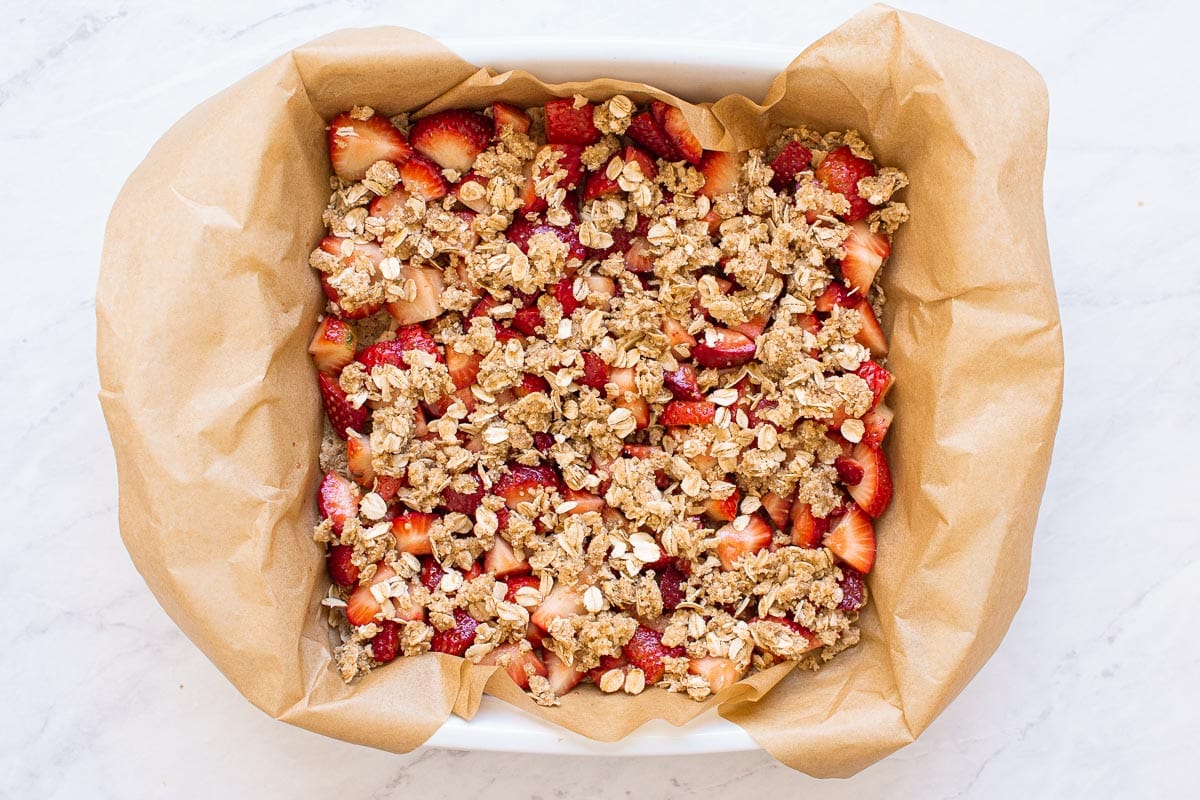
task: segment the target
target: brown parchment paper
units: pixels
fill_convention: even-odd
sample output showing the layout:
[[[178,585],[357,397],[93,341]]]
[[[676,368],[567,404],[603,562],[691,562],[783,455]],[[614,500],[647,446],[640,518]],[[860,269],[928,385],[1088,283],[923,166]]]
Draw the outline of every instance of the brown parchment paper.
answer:
[[[959,692],[997,647],[1025,591],[1031,539],[1060,409],[1063,352],[1041,208],[1048,103],[1041,78],[1019,57],[923,18],[876,5],[808,48],[778,77],[761,103],[738,95],[697,107],[645,85],[609,80],[547,85],[528,73],[478,70],[422,34],[396,28],[338,32],[296,49],[196,108],[162,137],[122,190],[109,220],[97,298],[101,399],[118,459],[121,534],[140,572],[167,612],[249,700],[275,718],[342,739],[395,751],[415,749],[452,713],[472,717],[484,691],[590,738],[615,741],[654,717],[680,725],[713,705],[783,762],[816,776],[849,775],[914,739]],[[860,129],[882,162],[908,171],[911,221],[900,230],[885,277],[897,420],[887,446],[896,478],[895,502],[877,527],[880,547],[860,644],[815,674],[777,667],[740,683],[703,705],[655,690],[633,698],[578,691],[556,709],[539,709],[496,669],[437,654],[397,661],[347,687],[330,666],[330,643],[319,604],[327,585],[320,548],[312,542],[321,408],[306,347],[322,300],[306,256],[322,236],[321,211],[328,196],[324,120],[356,103],[388,113],[483,105],[496,98],[528,105],[577,92],[597,101],[618,92],[680,104],[705,148],[734,149],[760,145],[773,123]]]

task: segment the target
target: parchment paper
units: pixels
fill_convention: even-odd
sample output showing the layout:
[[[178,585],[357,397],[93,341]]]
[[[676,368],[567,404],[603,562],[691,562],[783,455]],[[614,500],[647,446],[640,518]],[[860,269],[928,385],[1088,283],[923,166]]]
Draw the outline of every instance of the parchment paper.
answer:
[[[611,80],[549,85],[526,73],[478,70],[422,34],[396,28],[337,32],[291,52],[193,110],[161,139],[125,185],[109,220],[97,299],[101,399],[118,458],[121,534],[140,572],[167,612],[250,701],[274,717],[327,735],[394,751],[415,749],[453,712],[470,718],[485,691],[588,737],[615,741],[655,716],[681,725],[717,702],[721,715],[743,727],[775,757],[814,776],[850,775],[914,739],[959,692],[998,646],[1025,591],[1030,545],[1060,409],[1062,369],[1061,334],[1045,239],[1042,198],[1048,100],[1040,77],[1019,57],[922,18],[876,5],[808,48],[778,77],[761,103],[737,95],[697,107],[648,86]],[[732,687],[704,705],[656,690],[633,698],[578,691],[556,709],[539,709],[499,671],[440,654],[399,660],[347,687],[330,665],[329,639],[319,604],[327,584],[320,547],[312,543],[321,407],[306,346],[323,299],[306,257],[322,235],[321,212],[328,195],[324,120],[357,103],[391,114],[507,100],[525,106],[577,92],[599,101],[617,92],[679,104],[705,148],[736,149],[761,145],[772,123],[861,130],[881,161],[908,171],[911,220],[898,234],[886,276],[896,421],[887,445],[896,480],[895,501],[878,526],[879,551],[861,643],[815,674],[777,667]]]

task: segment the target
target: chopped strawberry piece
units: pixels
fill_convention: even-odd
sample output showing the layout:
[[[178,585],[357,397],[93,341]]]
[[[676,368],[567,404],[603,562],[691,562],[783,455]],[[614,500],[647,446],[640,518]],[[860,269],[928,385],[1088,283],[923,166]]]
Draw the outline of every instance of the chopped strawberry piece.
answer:
[[[616,179],[608,177],[606,170],[600,170],[589,175],[585,184],[582,195],[583,202],[588,203],[600,197],[616,194],[621,191]]]
[[[816,518],[812,513],[811,506],[807,503],[796,502],[793,506],[791,512],[791,532],[793,545],[808,548],[818,548],[829,528],[829,518]]]
[[[352,479],[362,487],[369,488],[375,483],[375,473],[372,463],[373,454],[370,441],[370,437],[348,429],[346,441],[347,471]]]
[[[892,495],[892,480],[886,456],[880,447],[865,443],[860,443],[853,448],[852,460],[859,465],[863,473],[862,479],[855,484],[849,486],[849,492],[860,508],[872,518],[878,518],[886,509],[890,503]]]
[[[484,357],[478,353],[461,353],[453,347],[447,347],[445,360],[448,372],[455,386],[459,389],[465,389],[474,386]]]
[[[526,135],[529,131],[531,126],[531,119],[523,110],[505,102],[495,102],[492,107],[495,132],[498,137],[502,128],[506,126]]]
[[[677,400],[690,401],[696,401],[703,400],[704,396],[699,387],[695,368],[690,363],[682,363],[676,370],[664,372],[663,381],[666,386]]]
[[[349,324],[335,316],[325,316],[317,327],[308,349],[319,371],[332,375],[339,373],[344,366],[354,359],[356,340],[355,333]]]
[[[770,320],[770,313],[766,313],[742,323],[735,325],[732,329],[744,335],[752,341],[756,341],[762,334]]]
[[[641,397],[623,397],[613,401],[613,405],[618,408],[624,408],[631,412],[636,422],[636,429],[640,430],[648,427],[650,422],[650,410],[649,405],[645,399]]]
[[[877,446],[881,445],[889,429],[894,415],[890,407],[881,402],[873,409],[867,412],[863,419],[865,430],[862,440],[865,443]]]
[[[764,413],[778,407],[779,402],[768,398],[762,398],[754,404],[754,406],[747,411],[747,421],[752,428],[767,424],[771,425],[779,429],[778,425],[765,418]],[[738,406],[744,408],[744,403]]]
[[[589,352],[583,352],[582,356],[584,364],[584,374],[578,381],[583,385],[602,391],[610,378],[610,371],[608,366],[599,356]]]
[[[655,257],[651,251],[649,242],[643,237],[636,237],[631,240],[628,248],[624,253],[625,269],[638,274],[644,274],[653,272],[655,265]]]
[[[725,522],[731,522],[737,517],[741,499],[740,492],[735,488],[728,497],[722,499],[710,498],[705,502],[705,516],[714,521]]]
[[[715,535],[718,540],[717,554],[725,570],[733,569],[743,555],[754,553],[767,547],[771,542],[772,533],[769,525],[759,516],[751,514],[745,527],[740,530],[736,529],[737,520],[724,526],[716,531]]]
[[[535,304],[520,309],[515,313],[512,322],[512,327],[524,334],[528,336],[535,336],[545,323],[545,319]]]
[[[840,480],[848,486],[856,486],[864,479],[864,470],[863,466],[851,458],[845,457],[838,457],[835,461],[834,465]]]
[[[326,555],[327,569],[332,581],[339,586],[347,588],[357,583],[360,571],[359,567],[352,563],[354,548],[349,545],[339,545],[330,545]]]
[[[563,491],[564,501],[574,503],[574,506],[564,513],[568,515],[602,511],[606,505],[604,499],[600,496],[587,491],[567,488]]]
[[[395,621],[386,620],[379,623],[380,629],[370,641],[371,650],[375,660],[381,663],[386,663],[395,659],[399,652],[399,625]]]
[[[455,626],[448,630],[435,632],[431,640],[430,647],[432,651],[450,654],[456,656],[462,656],[475,640],[478,622],[462,609],[454,609]]]
[[[545,677],[547,673],[547,667],[539,657],[529,650],[522,650],[519,643],[512,642],[499,645],[489,653],[479,660],[479,664],[487,666],[494,665],[502,665],[510,678],[522,689],[528,689],[531,675],[539,675]]]
[[[757,348],[755,342],[742,334],[726,328],[716,327],[705,330],[703,339],[692,351],[693,358],[700,365],[709,368],[720,369],[739,366],[748,362],[754,357]]]
[[[563,279],[554,285],[554,297],[559,302],[563,309],[563,316],[568,317],[583,304],[574,296],[574,278],[568,277]]]
[[[540,173],[540,177],[546,177],[560,170],[564,171],[566,175],[560,178],[557,185],[562,189],[572,190],[580,186],[583,180],[584,170],[582,160],[583,146],[559,143],[546,145],[537,159],[539,162],[554,163],[554,170],[546,168]],[[554,158],[554,153],[558,155],[557,159]]]
[[[555,619],[583,614],[586,610],[583,601],[581,593],[574,588],[569,588],[561,583],[556,583],[548,595],[531,614],[531,621],[544,631],[548,631],[549,626]]]
[[[397,515],[392,521],[392,533],[395,538],[398,550],[416,555],[430,555],[432,551],[432,546],[428,532],[437,518],[434,514],[409,511]]]
[[[601,133],[595,126],[593,120],[594,106],[590,103],[585,103],[582,107],[576,108],[574,98],[561,98],[546,103],[544,107],[546,133],[547,141],[551,143],[561,143],[585,146],[596,143],[601,137]]]
[[[503,578],[509,575],[529,572],[531,566],[527,560],[518,558],[511,544],[501,536],[496,536],[492,547],[486,553],[484,559],[484,570],[497,578]]]
[[[842,516],[825,537],[823,544],[828,548],[840,559],[862,573],[869,573],[874,563],[876,552],[876,541],[871,518],[855,503],[850,503],[846,514]]]
[[[688,673],[700,676],[705,679],[714,693],[719,692],[737,682],[740,676],[736,663],[729,658],[707,656],[702,658],[690,659]]]
[[[478,154],[488,147],[493,133],[493,122],[484,115],[464,109],[453,109],[436,113],[418,120],[411,129],[410,139],[413,149],[435,162],[441,167],[464,173],[471,169]]]
[[[876,407],[884,399],[894,380],[894,376],[885,368],[873,361],[865,361],[859,367],[854,373],[865,380],[873,393],[872,408]]]
[[[843,217],[848,222],[855,222],[864,218],[873,210],[871,205],[866,199],[859,196],[858,183],[864,178],[876,175],[876,170],[872,162],[855,156],[847,145],[842,145],[829,152],[815,170],[815,177],[830,191],[841,193],[850,203],[850,209]]]
[[[387,219],[393,211],[404,206],[412,196],[398,184],[389,193],[375,197],[369,205],[369,216]]]
[[[616,285],[613,279],[603,275],[595,274],[589,274],[584,278],[587,289],[587,295],[584,302],[590,308],[607,308],[611,300],[617,293]]]
[[[521,588],[530,587],[536,589],[540,588],[540,578],[532,575],[510,575],[503,578],[500,582],[505,584],[507,588],[505,596],[505,600],[509,602],[517,602],[517,593]]]
[[[680,345],[686,345],[690,348],[696,346],[696,340],[682,323],[670,317],[663,317],[662,329],[667,339],[668,345],[672,347]]]
[[[439,165],[424,156],[414,155],[400,168],[400,176],[405,190],[414,195],[428,202],[433,201],[445,196],[449,191],[449,185],[442,173]]]
[[[478,213],[488,213],[490,205],[481,191],[485,191],[490,180],[471,170],[461,177],[459,181],[451,187],[451,192],[457,200],[472,211]],[[468,189],[467,184],[476,184],[479,189],[472,187]]]
[[[534,467],[511,462],[508,472],[498,479],[493,488],[495,494],[504,498],[509,508],[514,509],[521,503],[529,500],[541,489],[555,491],[560,488],[559,478],[550,466],[541,464]]]
[[[521,217],[514,220],[507,230],[506,235],[509,240],[516,244],[523,253],[527,252],[529,239],[536,234],[548,233],[553,235],[568,246],[568,257],[578,259],[583,262],[587,257],[587,251],[581,243],[578,237],[577,227],[573,222],[565,227],[555,226],[543,221],[531,222]]]
[[[422,565],[420,575],[420,582],[426,589],[432,592],[437,590],[445,573],[438,561],[432,557],[420,558]]]
[[[681,110],[658,100],[651,102],[651,114],[682,159],[687,161],[694,166],[700,165],[703,155],[703,150],[699,142],[692,132]]]
[[[784,497],[772,492],[768,492],[761,499],[762,505],[772,523],[777,529],[786,530],[789,524],[793,502],[793,498]]]
[[[401,325],[410,325],[430,320],[440,316],[442,312],[439,300],[444,288],[443,274],[440,269],[402,265],[399,277],[406,283],[411,280],[417,289],[413,300],[397,300],[386,304],[387,312]]]
[[[626,673],[629,665],[626,659],[621,656],[601,656],[598,666],[588,671],[587,675],[594,683],[599,684],[603,675],[607,672],[615,669]]]
[[[361,585],[352,592],[346,601],[346,616],[351,625],[359,626],[371,623],[382,610],[380,603],[376,601],[369,587],[395,577],[396,573],[390,567],[380,562],[368,585]]]
[[[474,515],[482,500],[484,493],[481,480],[476,474],[466,473],[474,483],[475,489],[470,492],[461,492],[448,486],[442,490],[442,504],[448,511],[470,515]]]
[[[649,110],[635,114],[625,135],[657,157],[670,161],[677,161],[683,158]]]
[[[660,424],[668,426],[691,425],[705,425],[712,424],[715,418],[716,410],[716,404],[708,401],[688,401],[672,400],[666,404],[659,418]]]
[[[543,378],[534,374],[524,373],[521,382],[512,389],[517,398],[521,398],[536,393],[543,393],[548,394],[550,388],[548,382]]]
[[[344,319],[358,320],[367,318],[378,312],[383,306],[382,302],[372,303],[356,306],[352,309],[346,307],[337,291],[330,285],[327,275],[321,274],[320,279],[322,290],[327,299],[335,305],[335,309]]]
[[[855,308],[862,317],[862,327],[854,339],[868,348],[874,358],[882,358],[888,354],[888,343],[885,335],[877,319],[869,302],[864,299],[859,301]]]
[[[534,161],[530,160],[525,163],[523,170],[523,180],[521,188],[522,205],[519,211],[521,216],[546,210],[548,206],[547,200],[537,194],[536,179],[534,172]]]
[[[404,136],[387,118],[375,115],[365,120],[354,119],[346,112],[334,118],[329,127],[329,153],[334,172],[342,179],[348,181],[362,180],[370,166],[380,160],[389,161],[398,166],[405,164],[412,154],[412,149]]]
[[[658,580],[664,610],[673,612],[686,597],[687,576],[672,564],[668,564],[661,571]]]
[[[326,414],[335,433],[345,439],[347,429],[362,431],[370,417],[370,412],[366,407],[354,408],[350,403],[346,394],[334,378],[320,371],[317,375],[321,395]]]
[[[853,303],[845,286],[836,280],[828,285],[821,295],[815,299],[815,308],[817,312],[827,313],[831,312],[834,306],[851,307]]]
[[[698,170],[705,176],[705,183],[697,192],[712,199],[734,191],[736,187],[742,159],[738,153],[719,151],[704,151]]]
[[[485,295],[473,306],[467,316],[467,321],[480,317],[490,317],[490,311],[500,304],[495,298],[490,295]]]
[[[865,296],[869,291],[878,271],[890,253],[890,243],[888,235],[882,231],[872,232],[864,221],[852,224],[848,237],[844,243],[844,254],[840,263],[842,274],[848,284],[861,295]]]
[[[794,140],[788,142],[778,153],[769,165],[774,172],[770,185],[776,192],[782,192],[791,188],[798,173],[811,169],[812,154],[808,148]]]
[[[630,664],[642,670],[647,684],[656,683],[662,679],[664,671],[663,659],[669,657],[682,657],[686,654],[682,647],[668,647],[662,644],[662,634],[643,625],[637,628],[632,637],[624,646],[622,650],[623,655]]]
[[[636,162],[639,165],[642,175],[649,179],[655,178],[658,173],[654,158],[649,154],[640,148],[631,144],[627,144],[622,152],[622,159],[625,164]]]
[[[547,678],[556,696],[561,697],[565,695],[577,686],[585,676],[585,673],[564,662],[552,652],[547,650],[544,661],[547,671]]]
[[[422,351],[435,356],[438,361],[444,361],[441,350],[430,334],[421,325],[407,325],[396,329],[394,339],[381,341],[364,348],[359,354],[357,359],[369,373],[375,367],[382,364],[389,364],[407,371],[409,366],[404,354],[411,351]]]
[[[395,497],[399,490],[403,485],[402,479],[392,476],[377,475],[376,478],[374,491],[386,502],[391,502]]]
[[[852,613],[861,609],[865,603],[866,596],[865,583],[862,573],[845,563],[841,568],[843,576],[839,584],[843,592],[843,598],[837,607],[841,610]]]

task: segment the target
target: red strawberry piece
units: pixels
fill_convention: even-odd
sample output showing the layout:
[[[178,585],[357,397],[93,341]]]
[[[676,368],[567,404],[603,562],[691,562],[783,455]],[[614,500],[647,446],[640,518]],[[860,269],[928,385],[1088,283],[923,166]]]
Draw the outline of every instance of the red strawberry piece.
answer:
[[[522,338],[521,334],[506,326],[500,325],[495,325],[495,334],[497,342],[502,345],[511,340],[515,340],[520,341]]]
[[[797,502],[793,506],[791,514],[791,532],[793,545],[808,548],[814,548],[819,547],[829,527],[829,518],[818,518],[813,515],[809,504]]]
[[[395,539],[399,550],[417,555],[429,555],[433,552],[429,535],[429,531],[436,518],[435,514],[409,511],[397,515],[392,521],[392,533]]]
[[[737,517],[741,499],[740,492],[736,488],[728,497],[720,499],[716,498],[709,498],[705,503],[705,516],[714,521],[723,522],[731,522]]]
[[[859,443],[853,449],[852,460],[862,468],[863,475],[860,481],[849,486],[848,491],[862,510],[872,518],[878,518],[886,509],[890,503],[892,495],[892,480],[886,456],[880,447],[865,443]]]
[[[869,573],[874,563],[876,552],[876,540],[871,519],[856,503],[850,503],[846,514],[842,516],[825,537],[823,543],[829,549],[840,559],[862,573]]]
[[[894,381],[894,376],[884,367],[873,361],[865,361],[855,370],[855,374],[862,378],[869,386],[873,395],[872,408],[876,407],[883,400]]]
[[[596,143],[601,137],[601,133],[595,126],[593,121],[594,105],[587,103],[576,109],[574,98],[563,98],[547,102],[544,107],[547,142],[586,146]]]
[[[714,403],[707,401],[688,401],[672,400],[666,404],[659,418],[659,423],[667,426],[690,425],[709,425],[714,421],[717,407]]]
[[[808,148],[794,140],[788,142],[778,153],[769,165],[774,173],[770,185],[777,193],[782,192],[792,187],[797,174],[811,169],[812,154]]]
[[[490,295],[485,295],[473,306],[467,316],[467,321],[480,317],[490,317],[490,311],[500,304],[495,298]]]
[[[468,473],[475,484],[475,489],[470,492],[461,492],[448,486],[442,490],[442,504],[448,511],[472,515],[476,512],[482,500],[484,492],[481,481],[476,475]]]
[[[841,569],[843,576],[839,584],[843,592],[843,598],[837,607],[841,610],[852,613],[861,609],[865,602],[865,584],[862,573],[848,565],[842,565]]]
[[[567,276],[554,285],[553,290],[555,299],[559,302],[563,309],[563,316],[569,316],[578,308],[582,305],[580,301],[574,297],[574,279]]]
[[[521,381],[513,390],[516,396],[520,398],[536,393],[549,393],[549,385],[545,379],[533,374],[525,373]]]
[[[558,476],[550,466],[542,464],[535,466],[511,463],[508,472],[497,480],[493,488],[495,494],[504,498],[509,508],[514,509],[521,503],[530,500],[540,487],[549,490],[557,490],[561,487]]]
[[[475,640],[478,622],[462,609],[454,609],[455,627],[445,631],[438,631],[433,634],[430,646],[432,651],[450,654],[456,656],[462,656]]]
[[[741,333],[752,341],[756,341],[762,334],[770,320],[770,313],[766,313],[740,324],[733,326],[733,330]]]
[[[345,319],[358,320],[367,318],[378,312],[383,306],[382,302],[357,306],[350,310],[342,303],[339,293],[330,285],[327,275],[321,274],[320,279],[322,290],[327,299],[336,306],[335,310]]]
[[[779,426],[763,417],[763,412],[779,407],[778,401],[767,398],[763,398],[756,402],[754,406],[747,411],[747,421],[752,428],[765,424],[770,424],[778,429]]]
[[[835,461],[834,465],[840,480],[848,486],[856,486],[863,480],[864,474],[863,466],[851,458],[843,457],[838,457]]]
[[[866,430],[861,440],[865,443],[877,446],[881,445],[890,427],[893,417],[893,412],[887,405],[881,402],[873,409],[868,412],[862,419]]]
[[[607,364],[598,356],[590,352],[582,352],[584,374],[578,381],[583,385],[602,391],[610,378],[610,370]]]
[[[550,450],[555,443],[554,436],[548,433],[538,432],[533,435],[535,449],[545,457],[550,457]]]
[[[547,667],[540,658],[531,651],[527,650],[523,651],[518,643],[513,642],[499,645],[477,662],[483,666],[498,665],[503,666],[510,678],[522,689],[528,689],[530,677],[534,674],[545,677],[547,673]]]
[[[890,238],[882,231],[872,232],[864,221],[852,224],[848,237],[844,243],[844,253],[840,263],[842,274],[848,284],[860,294],[864,296],[868,293],[878,271],[890,253]]]
[[[654,158],[649,154],[635,145],[627,144],[622,153],[622,159],[624,163],[637,162],[643,175],[648,179],[652,179],[656,177],[658,173],[657,167]]]
[[[368,585],[361,585],[351,593],[346,602],[346,615],[349,623],[356,626],[368,624],[373,621],[382,610],[381,606],[375,599],[369,587],[395,577],[396,573],[390,567],[380,562]]]
[[[405,164],[412,154],[412,149],[402,133],[385,117],[375,115],[365,120],[354,119],[346,112],[334,118],[329,127],[329,153],[334,172],[342,179],[348,181],[362,180],[370,166],[380,160],[389,161],[398,166]]]
[[[855,156],[847,145],[842,145],[829,152],[815,170],[815,176],[828,190],[842,194],[850,203],[850,210],[843,218],[848,222],[855,222],[864,218],[872,211],[872,206],[866,199],[859,196],[858,184],[861,179],[876,175],[875,166],[869,161]]]
[[[565,695],[577,686],[585,676],[585,673],[568,664],[560,659],[552,652],[546,650],[544,659],[547,671],[547,679],[556,696],[561,697]]]
[[[626,133],[628,137],[657,157],[670,161],[677,161],[683,158],[650,111],[644,111],[634,116]]]
[[[492,547],[486,553],[484,559],[484,571],[498,578],[504,578],[505,576],[529,572],[531,566],[527,560],[518,558],[511,544],[501,536],[496,536]]]
[[[485,116],[476,112],[463,109],[454,109],[436,113],[418,120],[411,129],[410,139],[413,149],[435,162],[441,167],[464,173],[470,170],[478,154],[488,147],[493,131],[493,122]]]
[[[681,110],[656,99],[651,105],[651,113],[668,139],[682,158],[694,166],[700,165],[703,155],[703,149],[691,130]]]
[[[868,348],[874,358],[884,358],[888,353],[888,342],[880,324],[869,302],[864,299],[859,301],[854,308],[858,311],[862,319],[862,326],[859,333],[855,335],[855,340]]]
[[[624,396],[613,401],[613,405],[618,408],[624,408],[631,412],[636,422],[636,429],[640,430],[648,427],[650,422],[650,409],[646,400],[639,396]]]
[[[622,650],[623,656],[632,665],[642,670],[647,684],[656,683],[662,679],[664,671],[663,659],[669,657],[682,657],[686,654],[682,647],[666,647],[662,642],[662,634],[641,624]]]
[[[579,241],[576,224],[572,223],[565,227],[558,227],[542,221],[536,222],[531,222],[523,217],[519,217],[512,222],[506,232],[507,238],[518,246],[523,253],[527,252],[529,239],[536,234],[549,233],[555,236],[561,241],[568,246],[568,257],[583,260],[587,258],[587,251]]]
[[[559,180],[557,185],[561,188],[572,190],[580,186],[583,180],[584,170],[582,162],[582,155],[584,148],[577,144],[547,144],[543,149],[543,154],[539,156],[537,160],[545,160],[548,164],[553,157],[552,153],[558,153],[558,158],[554,160],[554,170],[545,167],[541,172],[541,176],[548,176],[559,170],[565,171],[566,175]]]
[[[353,431],[348,431],[346,441],[347,471],[352,479],[361,486],[369,489],[375,482],[375,473],[372,463],[373,455],[369,436]]]
[[[401,180],[406,191],[428,202],[433,201],[445,196],[449,191],[449,185],[444,177],[438,164],[429,159],[419,155],[414,155],[400,169]]]
[[[589,175],[583,189],[582,199],[585,204],[597,198],[619,193],[621,189],[616,179],[608,177],[606,170],[601,170]]]
[[[762,506],[776,528],[782,530],[786,530],[789,524],[793,502],[792,498],[783,497],[773,492],[769,492],[761,498]]]
[[[769,525],[760,516],[752,515],[744,518],[749,521],[740,531],[737,527],[738,520],[728,524],[716,531],[715,535],[718,540],[717,554],[725,570],[733,569],[738,560],[745,554],[754,553],[767,547],[771,542],[772,533]]]
[[[489,180],[472,170],[461,177],[458,183],[454,184],[450,190],[457,200],[472,211],[478,213],[485,213],[491,208],[485,196],[479,196],[463,190],[468,183],[473,183],[486,190]]]
[[[481,576],[483,573],[483,566],[477,561],[472,564],[471,568],[464,573],[464,581],[470,581]]]
[[[662,329],[667,339],[669,346],[674,347],[680,345],[686,345],[690,348],[695,346],[696,342],[695,338],[690,334],[685,326],[679,321],[669,317],[664,317],[662,324]]]
[[[381,341],[364,348],[359,354],[357,359],[368,371],[381,364],[390,364],[404,370],[408,370],[408,363],[403,354],[413,351],[421,351],[434,355],[438,361],[444,361],[440,348],[430,334],[421,325],[406,325],[395,330],[395,338],[391,340]]]
[[[607,672],[615,669],[626,672],[629,665],[627,660],[621,656],[601,656],[598,666],[588,671],[587,675],[594,683],[599,684],[603,675]]]
[[[350,403],[346,394],[341,388],[336,379],[324,373],[318,373],[317,376],[323,404],[328,418],[335,433],[345,439],[347,429],[362,431],[370,417],[369,409],[364,406],[356,409]]]
[[[347,322],[335,316],[326,316],[319,324],[310,343],[308,350],[319,370],[328,374],[335,375],[355,357],[356,337],[352,328]]]
[[[719,692],[737,682],[740,676],[736,663],[729,658],[707,656],[702,658],[690,659],[688,672],[700,676],[705,679],[714,693]]]
[[[381,663],[386,663],[395,659],[399,652],[399,625],[395,621],[387,620],[380,623],[380,629],[374,637],[369,641],[375,660]]]
[[[416,289],[416,294],[412,300],[397,300],[386,304],[387,312],[401,325],[410,325],[430,320],[440,316],[442,312],[439,300],[444,288],[443,272],[438,268],[417,267],[405,264],[401,266],[400,279],[405,282],[412,281]]]
[[[672,564],[668,564],[661,571],[658,581],[664,609],[673,612],[686,597],[686,590],[687,576]]]
[[[522,205],[518,213],[523,216],[527,214],[541,212],[548,208],[547,200],[536,193],[536,180],[534,174],[534,161],[530,160],[525,163],[523,170],[523,180],[521,188]]]
[[[726,328],[717,327],[705,329],[702,341],[692,350],[693,359],[703,367],[720,369],[739,366],[748,362],[754,357],[757,348],[755,342],[742,334]]]
[[[664,372],[664,383],[678,401],[698,401],[703,400],[704,396],[699,388],[696,371],[692,364],[682,363],[677,370]]]
[[[332,255],[340,257],[343,265],[348,266],[358,257],[365,256],[377,265],[384,259],[382,250],[376,243],[355,243],[350,240],[332,236],[325,236],[320,243],[320,249]],[[372,303],[351,308],[342,299],[336,290],[329,282],[329,276],[322,273],[320,277],[323,292],[329,301],[335,304],[343,318],[356,320],[368,317],[376,313],[383,307],[383,303]]]
[[[815,308],[818,312],[827,313],[831,312],[834,306],[851,307],[853,303],[845,286],[836,280],[828,285],[821,295],[815,299]]]
[[[332,581],[339,586],[347,588],[357,583],[360,571],[359,567],[352,563],[353,547],[349,545],[331,544],[326,555],[327,569]]]
[[[583,614],[586,610],[582,598],[582,593],[561,583],[556,583],[548,595],[531,614],[531,621],[544,631],[548,631],[548,627],[555,619]]]
[[[528,587],[536,589],[540,587],[540,578],[532,575],[508,575],[501,582],[507,585],[505,600],[509,602],[517,602],[517,593],[521,588]]]
[[[388,218],[393,211],[405,205],[411,196],[402,186],[396,185],[389,193],[375,197],[369,205],[369,215],[373,217]]]
[[[606,503],[601,496],[582,490],[575,490],[567,488],[564,492],[564,500],[576,504],[570,509],[564,513],[569,515],[603,511]]]
[[[705,183],[697,192],[710,198],[729,193],[735,190],[739,174],[741,158],[739,154],[721,151],[704,151],[698,170],[705,176]]]
[[[461,353],[453,347],[448,347],[446,353],[446,363],[449,374],[455,386],[460,390],[468,388],[475,384],[484,357],[478,353]]]
[[[535,336],[545,323],[544,318],[536,305],[531,305],[520,309],[515,313],[512,322],[512,327],[524,334],[528,336]]]
[[[377,475],[376,478],[374,491],[386,502],[391,502],[395,497],[399,490],[403,485],[402,479],[392,476]]]
[[[624,253],[625,268],[631,272],[642,274],[653,272],[655,265],[655,256],[651,253],[649,241],[642,237],[635,237],[630,241],[628,249]]]
[[[497,101],[492,106],[495,131],[497,136],[502,128],[506,126],[512,128],[518,132],[527,134],[531,126],[531,119],[524,111],[514,105]]]
[[[438,561],[432,557],[420,558],[422,565],[420,575],[420,582],[426,589],[432,592],[437,590],[445,573]]]

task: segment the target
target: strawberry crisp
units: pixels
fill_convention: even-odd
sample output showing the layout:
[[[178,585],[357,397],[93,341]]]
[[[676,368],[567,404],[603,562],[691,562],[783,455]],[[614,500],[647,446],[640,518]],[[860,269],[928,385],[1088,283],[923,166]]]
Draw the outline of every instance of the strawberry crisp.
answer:
[[[859,640],[857,624],[876,550],[873,522],[889,505],[893,484],[882,445],[893,415],[883,401],[894,379],[884,363],[889,347],[879,322],[883,295],[876,281],[907,208],[890,198],[908,183],[902,171],[877,165],[859,134],[784,129],[764,148],[735,153],[703,150],[680,110],[657,100],[641,107],[620,94],[596,105],[577,95],[525,110],[500,102],[480,111],[454,108],[412,120],[359,106],[334,118],[328,130],[333,192],[323,217],[329,233],[310,257],[329,300],[310,347],[327,416],[315,540],[327,549],[329,623],[341,633],[335,663],[346,681],[397,658],[437,652],[501,667],[539,703],[553,705],[580,683],[636,695],[652,685],[702,699],[752,672],[789,660],[813,669]]]

